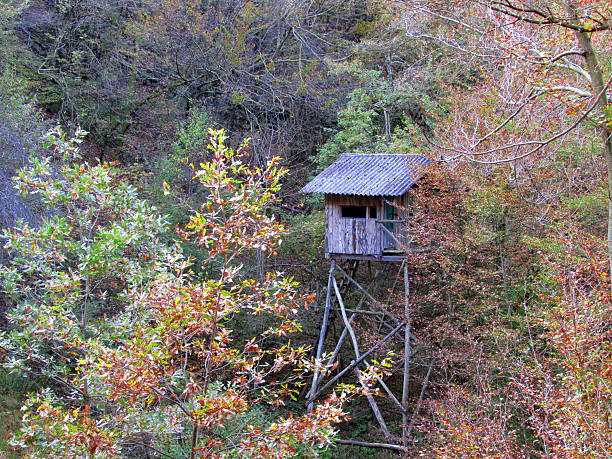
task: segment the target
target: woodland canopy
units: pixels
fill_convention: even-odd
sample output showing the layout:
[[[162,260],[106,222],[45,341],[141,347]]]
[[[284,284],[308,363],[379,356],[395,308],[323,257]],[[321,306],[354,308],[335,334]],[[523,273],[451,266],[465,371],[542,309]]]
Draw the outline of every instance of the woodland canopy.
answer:
[[[143,0],[135,3],[106,0],[0,0],[0,414],[5,429],[0,434],[0,452],[7,457],[166,458],[233,457],[609,457],[612,449],[612,108],[612,2],[591,0],[479,0],[446,2],[434,0],[253,0]],[[432,161],[410,196],[408,235],[409,317],[393,263],[342,264],[344,270],[384,300],[384,312],[354,315],[355,342],[372,353],[345,373],[308,410],[307,393],[314,375],[336,376],[355,359],[347,344],[330,359],[315,359],[328,285],[329,260],[325,259],[324,199],[297,191],[344,153],[421,155]],[[383,337],[399,323],[407,323],[411,337],[409,382],[406,401],[393,400],[386,388],[402,390],[404,341]],[[367,306],[349,282],[340,286],[347,310],[358,311]],[[330,335],[338,340],[346,327],[339,312],[330,319]],[[388,423],[384,428],[370,409],[373,399]]]

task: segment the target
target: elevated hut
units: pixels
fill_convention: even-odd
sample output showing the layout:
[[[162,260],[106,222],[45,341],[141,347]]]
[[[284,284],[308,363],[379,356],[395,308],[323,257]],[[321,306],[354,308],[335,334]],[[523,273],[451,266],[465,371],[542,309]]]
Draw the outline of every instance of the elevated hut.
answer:
[[[360,381],[361,371],[370,367],[367,357],[379,344],[365,352],[359,347],[367,344],[386,327],[387,334],[375,342],[380,343],[399,338],[403,329],[403,363],[404,371],[401,398],[396,397],[382,378],[377,378],[376,382],[388,395],[397,408],[393,413],[401,415],[402,445],[408,444],[411,427],[408,419],[411,369],[410,359],[414,352],[411,341],[408,263],[406,252],[411,201],[410,190],[421,177],[429,159],[419,155],[379,154],[345,154],[301,189],[302,193],[321,193],[325,195],[326,226],[326,255],[331,261],[326,297],[315,360],[322,361],[329,321],[340,318],[344,324],[344,330],[335,345],[329,348],[331,356],[325,363],[330,366],[335,363],[348,335],[356,358],[334,376],[328,371],[315,370],[310,390],[306,396],[308,410],[313,409],[315,401],[340,378],[356,375]],[[388,262],[400,262],[396,281],[403,270],[404,281],[404,313],[396,316],[386,307],[384,298],[376,298],[378,288],[389,270],[378,269],[373,276],[368,262],[369,285],[361,285],[358,268],[361,260]],[[383,434],[389,442],[395,441],[384,419],[390,412],[383,414],[373,396],[368,401]],[[360,329],[369,329],[366,339],[360,340],[352,324],[360,320]],[[382,296],[389,300],[394,293],[397,282],[393,283],[389,293],[385,290]],[[352,285],[359,291],[347,298],[346,293]],[[388,443],[385,447],[402,450],[400,445]],[[363,295],[358,302],[355,297],[359,292]],[[385,268],[390,268],[393,263],[385,263]],[[342,277],[339,282],[336,278],[338,272]],[[371,293],[367,291],[369,287],[375,288]]]
[[[337,259],[371,259],[381,261],[396,261],[402,258],[407,236],[408,215],[410,206],[410,189],[422,175],[424,167],[430,162],[427,158],[419,155],[381,154],[343,154],[331,165],[300,190],[303,193],[321,193],[325,195],[326,229],[326,257]]]

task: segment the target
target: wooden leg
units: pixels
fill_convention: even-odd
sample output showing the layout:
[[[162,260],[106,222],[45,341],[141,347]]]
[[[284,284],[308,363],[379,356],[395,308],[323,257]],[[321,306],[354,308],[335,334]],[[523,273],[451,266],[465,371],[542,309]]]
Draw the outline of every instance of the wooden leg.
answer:
[[[324,391],[330,387],[339,379],[362,362],[366,358],[383,344],[397,333],[404,327],[405,323],[401,323],[397,326],[387,335],[379,342],[366,352],[358,359],[353,361],[345,368],[311,396],[312,401],[313,400],[319,397]]]
[[[311,411],[313,407],[313,400],[312,395],[316,394],[318,383],[320,373],[318,367],[321,363],[321,359],[329,318],[329,314],[331,306],[332,284],[332,279],[335,283],[334,272],[336,267],[335,260],[332,260],[328,280],[328,285],[326,297],[326,301],[323,320],[317,348],[316,358],[317,367],[314,374],[311,389],[307,395],[308,403],[307,410]]]
[[[407,435],[410,435],[416,421],[420,407],[421,407],[424,396],[429,380],[433,366],[433,363],[431,363],[428,368],[428,369],[420,394],[419,399],[412,415],[408,429]]]
[[[404,374],[402,394],[402,403],[404,410],[402,413],[402,437],[404,446],[406,447],[408,442],[408,433],[407,404],[409,387],[410,367],[410,355],[411,351],[410,342],[410,313],[409,290],[409,286],[408,269],[407,264],[404,264],[405,304],[405,320],[406,322],[404,344]]]
[[[337,299],[340,306],[342,316],[354,347],[355,355],[358,360],[361,357],[358,345],[354,331],[351,325],[350,321],[347,317],[346,313],[346,309],[337,284],[334,277],[332,280]],[[391,399],[400,409],[403,413],[405,410],[404,405],[401,404],[393,394],[385,383],[380,378],[376,378]],[[368,367],[370,366],[368,362],[364,360],[364,364]],[[369,403],[372,405],[372,402]]]
[[[356,367],[354,371],[360,383],[366,390],[366,397],[375,416],[387,441],[392,441],[392,437],[388,429],[376,402],[373,397],[369,392],[362,380],[361,373]]]
[[[390,297],[394,294],[402,272],[404,277],[404,317],[397,317],[388,312],[386,305],[375,299],[355,278],[356,266],[348,266],[343,269],[332,260],[328,281],[326,302],[320,334],[318,340],[316,355],[317,367],[315,371],[311,387],[307,395],[308,411],[312,410],[314,402],[318,397],[349,372],[353,373],[364,388],[363,373],[370,365],[366,358],[387,341],[394,337],[404,343],[404,355],[396,370],[399,374],[403,365],[403,379],[401,401],[391,391],[381,377],[375,378],[387,394],[388,398],[402,413],[402,446],[397,447],[405,450],[410,443],[410,439],[431,373],[431,365],[428,370],[416,407],[408,417],[412,343],[420,344],[411,333],[410,321],[411,317],[410,292],[408,266],[405,260],[401,264],[391,290]],[[361,354],[353,325],[353,321],[359,313],[369,314],[362,319],[378,314],[383,315],[381,325],[393,330],[365,353]],[[326,362],[322,362],[323,349],[332,305],[336,300],[339,307],[336,311],[340,313],[344,327],[331,356]],[[338,360],[342,346],[349,336],[354,352],[355,358],[347,367],[340,371],[326,383],[322,382],[327,372],[320,369],[324,363],[326,368]],[[394,442],[373,394],[366,393],[367,400],[384,436],[390,442]],[[363,295],[356,309],[347,309],[344,304],[343,289],[351,284]],[[364,303],[369,303],[380,312],[362,311],[360,305]],[[343,276],[341,280],[336,280],[335,271],[339,271]],[[398,332],[404,327],[403,337]],[[364,365],[360,371],[359,365]]]
[[[344,303],[339,291],[335,278],[332,278],[332,282],[341,311],[344,322],[354,347],[355,355],[358,360],[361,356],[355,334],[351,324],[346,314]],[[392,438],[376,402],[371,394],[367,393],[366,396],[373,412],[381,428],[385,437],[389,442]],[[354,371],[361,385],[366,389],[361,377],[361,374],[358,368],[355,368]]]

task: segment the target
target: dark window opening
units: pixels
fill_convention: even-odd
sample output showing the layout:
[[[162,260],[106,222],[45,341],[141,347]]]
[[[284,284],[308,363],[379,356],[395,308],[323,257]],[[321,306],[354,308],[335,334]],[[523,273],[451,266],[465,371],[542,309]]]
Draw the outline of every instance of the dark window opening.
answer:
[[[369,214],[369,218],[374,219],[378,218],[377,217],[377,208],[375,207],[370,207]]]
[[[366,218],[367,207],[363,206],[341,206],[341,214],[342,218]]]
[[[385,215],[384,218],[388,220],[394,220],[396,216],[396,210],[395,206],[391,203],[387,201],[385,201],[384,210]]]

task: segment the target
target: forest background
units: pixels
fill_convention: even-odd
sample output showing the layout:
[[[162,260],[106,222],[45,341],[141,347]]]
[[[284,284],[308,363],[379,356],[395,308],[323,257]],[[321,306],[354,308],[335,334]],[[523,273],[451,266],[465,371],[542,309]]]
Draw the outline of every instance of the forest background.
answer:
[[[423,154],[435,160],[415,190],[410,233],[416,248],[409,261],[411,322],[419,353],[411,372],[409,457],[609,457],[612,444],[611,253],[612,112],[610,108],[612,3],[604,1],[336,1],[186,1],[2,0],[0,4],[0,221],[3,231],[0,356],[0,413],[7,430],[0,440],[5,455],[98,457],[313,456],[335,457],[392,456],[392,451],[329,443],[335,438],[380,443],[378,427],[350,380],[308,414],[305,410],[303,385],[313,368],[312,347],[316,343],[327,280],[322,200],[296,191],[343,152]],[[381,374],[391,386],[398,384],[393,354],[402,348],[392,343],[380,348]],[[380,393],[382,408],[392,412],[393,404]]]

